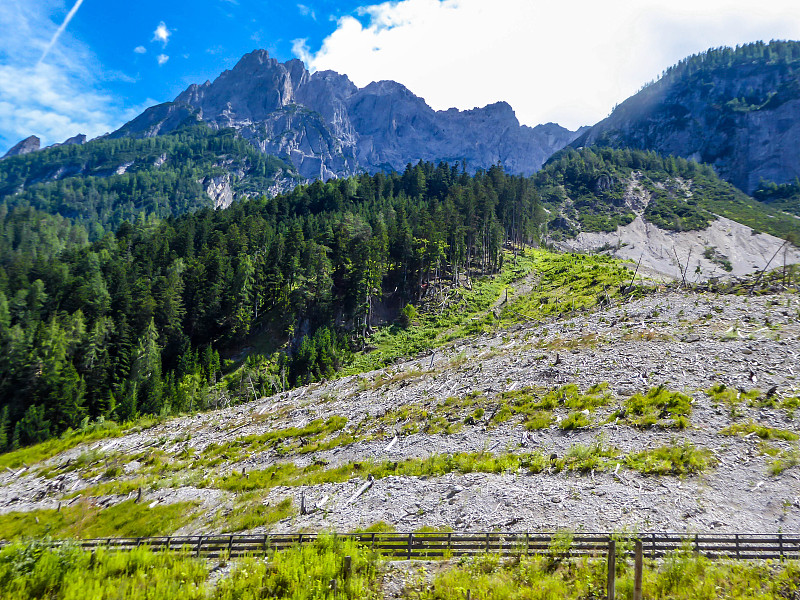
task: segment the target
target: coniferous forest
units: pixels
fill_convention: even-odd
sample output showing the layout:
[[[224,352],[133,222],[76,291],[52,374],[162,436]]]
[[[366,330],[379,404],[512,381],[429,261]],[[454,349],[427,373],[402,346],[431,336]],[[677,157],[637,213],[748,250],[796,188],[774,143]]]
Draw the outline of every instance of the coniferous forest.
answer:
[[[532,243],[537,239],[542,213],[532,180],[505,175],[499,167],[471,176],[453,166],[420,163],[401,174],[368,175],[299,187],[287,195],[243,201],[219,212],[208,209],[160,221],[140,217],[88,246],[84,230],[63,218],[46,215],[29,207],[1,208],[0,221],[3,250],[0,262],[0,449],[38,442],[99,417],[127,420],[142,414],[157,414],[203,408],[208,388],[221,377],[220,351],[234,353],[250,336],[259,335],[275,348],[289,340],[288,351],[279,355],[285,386],[330,376],[371,328],[370,312],[386,294],[403,304],[417,300],[431,279],[494,273],[501,267],[503,243]]]

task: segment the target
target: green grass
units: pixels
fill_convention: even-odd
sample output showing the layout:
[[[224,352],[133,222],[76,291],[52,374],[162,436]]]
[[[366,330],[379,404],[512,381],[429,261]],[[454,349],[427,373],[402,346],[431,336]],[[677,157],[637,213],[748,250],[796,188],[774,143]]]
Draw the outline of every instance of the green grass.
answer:
[[[270,553],[266,559],[246,558],[234,561],[230,575],[224,575],[214,583],[209,582],[210,563],[181,552],[153,552],[145,546],[121,553],[102,548],[86,552],[71,543],[52,548],[40,543],[12,544],[0,550],[0,597],[18,600],[105,600],[109,599],[182,600],[255,600],[259,598],[305,600],[369,600],[381,598],[381,557],[347,538],[322,536],[313,543]],[[563,557],[562,552],[570,547],[573,536],[565,531],[555,538],[549,550],[534,556],[519,554],[502,558],[499,554],[480,554],[455,561],[427,563],[428,578],[420,571],[405,580],[402,597],[424,600],[463,600],[468,593],[477,600],[580,600],[605,598],[607,570],[605,557]],[[796,598],[800,585],[800,564],[797,560],[769,561],[738,561],[712,560],[694,552],[689,544],[657,561],[645,559],[643,574],[643,597],[653,600],[759,600]],[[618,552],[616,575],[617,598],[631,598],[633,589],[633,567],[631,558]],[[417,535],[441,533],[442,529],[426,528]],[[346,555],[352,558],[350,572],[344,569]]]
[[[744,436],[752,433],[762,439],[780,439],[790,441],[797,440],[799,436],[795,433],[788,430],[773,428],[758,424],[751,420],[747,423],[734,424],[720,431],[721,434],[731,436],[737,435]]]
[[[524,467],[543,464],[544,458],[540,453],[524,454],[507,454],[495,455],[488,453],[478,452],[435,455],[422,459],[411,458],[396,462],[386,461],[375,463],[367,461],[358,463],[349,463],[328,469],[319,464],[312,464],[306,467],[298,467],[293,463],[281,463],[265,470],[247,472],[246,475],[236,472],[208,481],[207,485],[236,492],[260,489],[266,489],[278,486],[302,486],[344,482],[356,477],[366,478],[371,475],[375,480],[394,475],[403,476],[440,476],[452,472],[464,474],[473,472],[492,473],[514,472]]]
[[[59,511],[52,509],[8,513],[0,515],[0,540],[13,540],[23,538],[41,538],[46,536],[60,538],[138,537],[168,535],[192,520],[196,503],[186,502],[149,507],[146,503],[137,504],[131,499],[104,509],[94,506],[87,502],[79,502],[74,506],[64,507]]]
[[[679,475],[699,472],[712,463],[706,451],[696,449],[688,443],[681,446],[674,445],[624,457],[618,449],[600,440],[591,445],[575,444],[561,457],[551,457],[542,452],[490,454],[486,452],[443,454],[432,455],[424,459],[410,458],[400,461],[365,462],[350,463],[328,468],[323,464],[314,463],[305,467],[299,467],[293,463],[279,463],[267,469],[243,473],[235,472],[206,480],[203,485],[238,493],[284,486],[294,487],[346,482],[354,478],[365,479],[369,476],[380,479],[390,476],[425,477],[438,477],[453,472],[463,474],[476,472],[497,474],[525,470],[530,473],[540,473],[550,469],[555,472],[571,471],[584,473],[609,470],[619,462],[634,470],[649,474]]]
[[[549,556],[522,556],[505,559],[491,554],[461,559],[454,567],[439,570],[431,581],[414,584],[405,597],[423,600],[464,600],[469,589],[470,597],[484,600],[532,600],[605,598],[607,570],[604,559],[579,558],[555,560]],[[800,566],[797,561],[777,563],[713,561],[687,550],[669,553],[662,562],[646,560],[643,575],[643,597],[652,600],[772,599],[793,598],[798,589]],[[618,598],[631,598],[633,590],[633,568],[629,560],[618,560],[616,588]]]
[[[515,260],[510,253],[506,253],[501,274],[473,279],[472,289],[462,288],[453,291],[451,299],[444,309],[433,311],[419,310],[413,326],[406,328],[397,325],[380,329],[368,341],[370,352],[356,354],[352,362],[341,371],[340,375],[358,374],[387,366],[399,357],[414,356],[424,351],[440,347],[453,340],[476,335],[520,322],[541,320],[573,311],[589,309],[620,294],[620,288],[630,283],[631,273],[620,261],[603,256],[561,254],[539,249],[526,248]],[[531,273],[539,276],[532,290],[515,296],[512,288]],[[508,303],[502,300],[507,289],[510,290]]]
[[[502,405],[497,414],[507,414],[509,418],[514,415],[523,415],[523,425],[530,430],[542,429],[547,427],[554,421],[553,410],[563,407],[574,410],[560,425],[563,430],[589,426],[590,420],[588,416],[579,412],[585,410],[592,411],[598,407],[607,405],[613,401],[608,384],[604,382],[593,385],[583,393],[575,384],[569,384],[546,391],[530,387],[519,390],[499,394],[496,399]]]
[[[775,460],[769,464],[769,473],[774,476],[776,476],[782,473],[786,470],[800,465],[800,451],[796,446],[788,450],[781,450],[776,456]]]
[[[208,568],[205,561],[170,552],[152,552],[144,547],[125,552],[111,552],[101,548],[89,553],[69,544],[54,548],[33,544],[13,544],[0,550],[0,597],[18,600],[101,600],[112,599],[203,600],[207,598],[207,586]]]
[[[163,419],[148,416],[133,422],[122,424],[118,424],[112,421],[100,421],[88,424],[85,428],[78,431],[68,430],[58,438],[54,438],[41,443],[5,453],[0,454],[0,469],[10,468],[16,469],[24,465],[32,465],[45,460],[75,447],[81,444],[102,439],[119,437],[125,434],[150,428],[161,423]]]
[[[601,440],[591,445],[578,444],[571,447],[564,457],[557,460],[554,466],[557,471],[574,471],[586,473],[594,470],[599,471],[609,470],[615,462],[614,460],[620,455],[619,450],[613,447],[604,445]]]
[[[688,417],[691,413],[693,400],[684,394],[670,391],[663,386],[659,386],[650,390],[644,395],[637,393],[626,401],[624,407],[625,415],[629,424],[636,427],[645,428],[656,426],[671,428],[684,428],[689,425]]]
[[[591,423],[589,416],[582,412],[572,412],[564,419],[559,423],[559,427],[563,430],[573,430],[590,427]]]
[[[255,529],[257,527],[269,527],[277,522],[292,516],[298,513],[291,498],[286,498],[273,506],[263,503],[260,498],[246,495],[237,499],[237,504],[233,511],[227,516],[222,518],[222,532],[236,532]]]
[[[687,440],[680,444],[673,440],[670,445],[646,450],[636,453],[631,453],[625,457],[625,466],[646,475],[692,475],[700,473],[713,463],[713,457],[710,451],[705,449],[699,449]]]
[[[253,600],[259,598],[303,600],[334,599],[331,581],[336,581],[336,599],[369,599],[378,597],[378,556],[349,540],[331,537],[322,537],[311,544],[271,553],[268,561],[252,558],[237,560],[231,573],[214,585],[208,581],[210,565],[206,561],[178,552],[153,552],[144,547],[124,552],[114,552],[99,548],[91,552],[82,550],[70,544],[49,548],[42,544],[13,544],[0,551],[0,597],[18,600],[104,600],[112,599],[177,600]],[[351,572],[345,573],[343,566],[345,556],[351,556]]]
[[[224,461],[235,462],[255,453],[275,449],[282,454],[289,454],[293,452],[305,453],[328,449],[353,442],[353,438],[345,435],[331,440],[326,440],[330,435],[344,428],[348,422],[345,417],[336,415],[323,419],[317,419],[302,427],[292,427],[268,431],[264,434],[247,436],[222,444],[211,444],[204,450],[202,458],[204,464],[208,466],[214,466]]]
[[[502,308],[499,319],[501,325],[506,326],[522,321],[534,321],[575,311],[586,310],[619,296],[631,281],[633,275],[620,261],[601,255],[584,255],[558,254],[540,251],[533,255],[536,261],[535,267],[541,276],[536,286],[529,292],[515,298]],[[641,288],[636,288],[635,293],[642,293]]]
[[[723,405],[727,407],[732,418],[739,416],[739,408],[741,404],[746,402],[751,406],[757,405],[762,397],[762,392],[757,389],[746,391],[730,388],[721,383],[703,391],[711,398],[714,405]]]
[[[321,537],[312,544],[272,553],[267,562],[256,559],[245,559],[239,562],[231,575],[221,580],[211,596],[211,600],[246,600],[259,598],[303,600],[342,599],[370,599],[380,597],[378,591],[379,581],[377,569],[378,556],[350,540],[333,537]],[[352,566],[350,575],[345,573],[343,566],[345,556],[350,556]],[[336,594],[331,588],[331,581],[336,581]]]

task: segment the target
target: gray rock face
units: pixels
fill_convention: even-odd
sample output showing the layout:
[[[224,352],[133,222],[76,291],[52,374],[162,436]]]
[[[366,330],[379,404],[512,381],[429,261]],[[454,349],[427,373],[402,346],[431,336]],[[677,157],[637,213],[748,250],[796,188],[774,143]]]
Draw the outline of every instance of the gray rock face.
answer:
[[[197,111],[190,106],[173,103],[164,103],[149,108],[137,117],[109,135],[110,138],[133,137],[142,138],[155,136],[168,133],[187,123],[196,123],[200,121]]]
[[[2,158],[6,158],[19,155],[27,154],[39,150],[41,147],[41,140],[36,136],[33,135],[19,142],[9,150]]]
[[[79,134],[69,138],[62,143],[57,145],[80,145],[85,144],[87,140],[87,136],[83,134]]]
[[[800,59],[792,57],[800,54],[800,45],[796,42],[774,42],[768,45],[761,44],[764,56],[740,57],[730,49],[720,49],[707,53],[702,60],[689,59],[669,72],[661,79],[619,105],[609,116],[573,142],[576,147],[597,144],[653,150],[662,154],[671,154],[713,164],[720,176],[748,193],[756,189],[761,178],[785,184],[800,175],[800,89]],[[778,50],[795,46],[794,55],[779,59],[774,58]],[[734,58],[723,58],[726,52]],[[748,48],[759,48],[758,43]]]
[[[391,81],[374,82],[360,90],[345,76],[329,70],[310,74],[299,59],[280,63],[262,49],[244,56],[233,69],[223,72],[215,81],[189,87],[172,102],[153,107],[111,135],[117,137],[128,135],[142,137],[166,133],[186,122],[201,120],[214,128],[232,127],[262,151],[289,159],[306,179],[314,179],[391,169],[402,170],[407,164],[419,161],[463,161],[471,171],[500,163],[509,173],[534,174],[552,153],[569,143],[577,134],[555,124],[548,124],[532,128],[520,125],[511,107],[503,102],[465,111],[435,111],[401,84]]]

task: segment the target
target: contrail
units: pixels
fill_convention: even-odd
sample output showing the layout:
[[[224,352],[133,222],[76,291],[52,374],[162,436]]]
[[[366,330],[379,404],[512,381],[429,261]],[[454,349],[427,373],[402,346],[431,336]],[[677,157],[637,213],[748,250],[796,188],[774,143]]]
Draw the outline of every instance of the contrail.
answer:
[[[66,28],[82,4],[84,0],[76,0],[75,4],[66,16],[63,22],[58,29],[57,29],[38,62],[38,64],[41,64]]]

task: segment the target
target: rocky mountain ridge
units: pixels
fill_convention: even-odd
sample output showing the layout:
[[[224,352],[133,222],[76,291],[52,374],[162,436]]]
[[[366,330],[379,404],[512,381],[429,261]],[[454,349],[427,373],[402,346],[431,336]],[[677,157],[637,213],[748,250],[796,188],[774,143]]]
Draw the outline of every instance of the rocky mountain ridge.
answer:
[[[535,172],[553,152],[564,146],[578,134],[552,123],[531,128],[520,124],[510,106],[505,101],[466,111],[453,110],[435,111],[403,85],[393,81],[378,81],[359,89],[346,76],[328,70],[311,74],[297,58],[280,64],[264,50],[257,50],[244,56],[231,70],[227,70],[212,82],[191,85],[172,102],[152,107],[114,133],[110,137],[149,137],[170,132],[186,122],[204,122],[214,128],[233,127],[264,153],[288,158],[306,179],[324,179],[351,175],[362,171],[403,170],[408,163],[431,161],[464,162],[471,171],[500,163],[507,172],[529,175]]]

